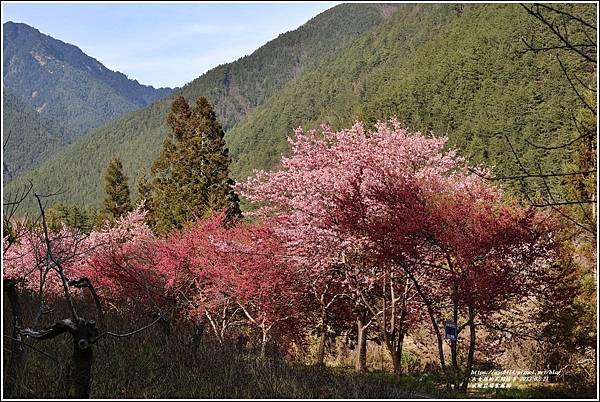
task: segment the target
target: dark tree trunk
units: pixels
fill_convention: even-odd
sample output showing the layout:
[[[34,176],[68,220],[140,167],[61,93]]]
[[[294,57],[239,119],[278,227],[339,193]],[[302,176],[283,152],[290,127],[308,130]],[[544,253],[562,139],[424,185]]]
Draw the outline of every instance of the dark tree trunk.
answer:
[[[204,330],[205,330],[205,326],[203,322],[194,322],[194,332],[191,341],[192,352],[189,357],[194,361],[198,360],[199,355],[199,351],[203,336]]]
[[[78,399],[88,399],[90,396],[90,390],[91,372],[93,360],[93,353],[91,340],[95,339],[98,335],[95,321],[92,320],[88,321],[81,319],[77,321],[77,329],[72,333],[73,341],[73,352],[70,376],[70,388],[68,393],[70,397]]]
[[[451,352],[452,374],[452,385],[454,390],[458,390],[459,386],[459,375],[457,343],[457,339],[453,339],[455,340],[451,340]],[[458,325],[458,304],[456,299],[457,291],[457,287],[455,284],[454,291],[455,298],[453,301],[453,320],[455,325]],[[458,330],[456,336],[458,339]]]
[[[452,387],[454,390],[458,390],[459,374],[457,354],[457,341],[455,340],[451,340],[451,352],[452,374]]]
[[[72,388],[70,392],[70,397],[85,399],[89,398],[90,394],[90,389],[91,371],[93,354],[91,346],[84,347],[85,340],[74,337],[73,340],[74,346],[71,379]]]
[[[194,325],[194,333],[192,337],[192,342],[195,352],[199,346],[203,336],[203,334],[205,327],[204,323],[200,322],[196,322]]]
[[[446,368],[444,352],[443,347],[443,338],[438,326],[437,321],[435,317],[435,313],[433,309],[431,301],[427,298],[422,289],[419,283],[410,270],[405,270],[405,272],[410,279],[414,285],[419,295],[425,304],[432,326],[435,335],[437,340],[437,346],[441,369],[448,383],[449,383],[450,379]]]
[[[14,387],[20,380],[23,367],[25,362],[26,352],[22,337],[18,329],[22,327],[22,320],[20,304],[15,285],[12,281],[5,281],[4,286],[10,306],[13,320],[13,327],[10,354],[8,364],[5,382],[5,395],[8,397],[13,397]]]
[[[472,309],[469,309],[469,320],[470,340],[467,360],[467,364],[466,369],[461,387],[461,392],[466,393],[471,373],[474,356],[476,345],[476,331],[474,315]]]
[[[161,326],[163,336],[165,340],[169,339],[171,332],[171,320],[167,319],[161,319],[159,322],[160,328]]]
[[[403,311],[400,320],[399,328],[398,333],[398,338],[396,342],[394,354],[395,354],[395,359],[398,363],[397,369],[395,366],[395,373],[401,376],[403,373],[402,362],[402,358],[403,346],[405,334],[404,324],[405,316],[405,311]]]
[[[391,335],[383,326],[382,334],[384,338],[384,342],[392,360],[393,370],[395,374],[399,374],[400,370],[401,362],[398,358],[396,351],[395,343],[392,337],[394,336],[393,331]],[[383,322],[384,326],[387,323]]]
[[[367,344],[365,322],[365,316],[364,312],[360,312],[357,318],[357,344],[355,354],[355,370],[358,372],[362,372],[366,371],[366,364]]]
[[[401,368],[401,361],[398,357],[398,355],[393,343],[387,341],[385,342],[389,352],[392,359],[393,372],[398,375],[400,374]]]

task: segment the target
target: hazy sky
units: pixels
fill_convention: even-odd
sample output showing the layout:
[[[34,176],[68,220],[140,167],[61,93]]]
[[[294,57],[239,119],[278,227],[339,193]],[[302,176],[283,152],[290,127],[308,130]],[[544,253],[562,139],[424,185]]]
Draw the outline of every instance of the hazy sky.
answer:
[[[232,61],[251,53],[260,46],[282,33],[295,29],[313,17],[336,4],[331,2],[295,3],[135,3],[79,3],[12,3],[2,2],[2,20],[26,23],[55,38],[73,44],[111,69],[120,71],[144,84],[156,86],[181,86],[217,65]]]

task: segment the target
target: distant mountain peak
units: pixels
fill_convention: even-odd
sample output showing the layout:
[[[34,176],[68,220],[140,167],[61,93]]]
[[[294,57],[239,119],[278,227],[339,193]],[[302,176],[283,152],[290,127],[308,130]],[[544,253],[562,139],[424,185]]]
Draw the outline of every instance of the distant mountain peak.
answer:
[[[283,33],[250,54],[240,58],[234,62],[220,65],[208,71],[174,92],[193,102],[200,96],[208,98],[225,130],[230,129],[296,79],[306,70],[332,60],[339,51],[349,46],[358,38],[383,22],[396,5],[383,12],[373,4],[346,3],[333,7],[319,14],[295,30]],[[112,154],[118,153],[125,156],[124,168],[131,179],[129,183],[135,183],[142,165],[146,165],[157,155],[167,130],[165,117],[168,112],[170,100],[155,103],[104,126],[77,140],[37,168],[22,177],[31,177],[37,172],[54,170],[54,175],[42,185],[53,187],[59,176],[71,189],[55,199],[71,202],[96,202],[101,191],[100,174]],[[36,87],[25,92],[29,98],[34,90],[40,92],[34,99],[40,105],[41,91]],[[31,56],[27,55],[37,69],[41,68]],[[18,177],[11,186],[16,186],[22,178]],[[47,166],[57,166],[56,170]],[[85,67],[86,74],[91,74]]]
[[[136,80],[130,79],[123,73],[106,68],[100,61],[86,54],[78,47],[47,35],[35,28],[26,24],[9,21],[3,24],[4,32],[3,48],[4,52],[3,67],[4,84],[13,94],[28,103],[41,114],[82,135],[90,129],[104,124],[118,117],[155,102],[167,96],[173,91],[169,88],[157,88],[147,85],[142,85]]]
[[[89,130],[100,126],[126,114],[151,104],[169,95],[173,91],[169,88],[156,89],[151,86],[142,85],[119,72],[111,71],[94,58],[87,55],[79,48],[42,33],[38,29],[22,23],[7,22],[2,25],[4,29],[3,44],[3,70],[5,105],[3,117],[5,131],[12,133],[6,152],[12,154],[5,165],[7,174],[2,177],[6,180],[12,180],[25,171],[35,167],[74,140],[85,135]]]

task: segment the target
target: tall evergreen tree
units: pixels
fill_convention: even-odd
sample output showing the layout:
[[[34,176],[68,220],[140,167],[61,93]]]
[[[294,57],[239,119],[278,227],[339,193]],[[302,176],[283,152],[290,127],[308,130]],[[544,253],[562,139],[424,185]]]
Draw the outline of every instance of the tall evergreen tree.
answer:
[[[166,137],[159,157],[152,166],[153,179],[151,193],[153,218],[155,222],[155,231],[161,235],[167,233],[201,217],[211,211],[226,209],[230,220],[241,215],[238,198],[233,189],[233,181],[229,175],[230,158],[224,140],[224,132],[211,105],[204,97],[200,97],[194,106],[190,107],[184,97],[180,96],[173,103],[167,122],[171,131]]]
[[[109,164],[105,173],[105,193],[104,208],[106,212],[116,219],[131,211],[132,209],[128,184],[128,178],[124,173],[122,163],[118,157],[114,157]]]

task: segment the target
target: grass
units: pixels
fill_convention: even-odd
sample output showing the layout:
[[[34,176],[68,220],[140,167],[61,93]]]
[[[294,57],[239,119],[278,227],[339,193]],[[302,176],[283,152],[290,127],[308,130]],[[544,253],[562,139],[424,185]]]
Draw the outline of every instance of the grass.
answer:
[[[91,398],[412,398],[414,391],[389,374],[379,373],[358,374],[350,371],[332,368],[321,368],[287,359],[275,350],[271,350],[266,359],[259,359],[254,346],[241,351],[234,343],[220,345],[207,335],[198,343],[193,342],[193,327],[180,322],[172,328],[171,335],[166,337],[158,325],[128,338],[104,338],[95,345],[91,389]],[[15,395],[3,395],[12,398],[64,398],[66,394],[64,381],[71,354],[72,344],[69,336],[62,335],[54,339],[29,343],[45,351],[50,357],[29,349],[21,385],[14,390]],[[106,325],[119,333],[140,327],[151,319],[112,315],[106,318]],[[10,340],[4,337],[4,367],[7,367],[10,344]],[[4,311],[4,328],[7,334],[11,329],[9,308]],[[56,318],[65,312],[54,311],[52,315]],[[45,324],[53,321],[47,316]],[[32,317],[32,311],[25,314]]]
[[[474,391],[464,395],[447,391],[438,373],[413,373],[401,377],[382,371],[359,373],[348,367],[318,367],[294,360],[271,347],[266,359],[259,359],[256,347],[250,346],[242,350],[233,342],[220,345],[207,335],[199,342],[194,342],[194,328],[182,321],[173,326],[170,337],[166,335],[158,325],[128,338],[104,338],[95,345],[91,389],[91,398],[292,398],[296,399],[347,398],[395,399],[418,398],[571,398],[573,393],[561,386],[552,384],[542,387],[517,388],[498,390]],[[66,394],[64,383],[72,349],[71,337],[63,335],[51,340],[27,342],[41,349],[50,357],[29,349],[21,383],[12,395],[3,395],[9,398],[64,398]],[[141,327],[152,320],[140,314],[117,315],[113,314],[106,316],[106,326],[117,333]],[[5,335],[11,332],[10,311],[5,306],[4,317]],[[67,313],[57,309],[51,313],[52,317],[45,317],[42,326]],[[4,366],[6,370],[11,342],[4,336]],[[26,323],[31,321],[33,314],[29,305],[24,307]]]
[[[106,340],[96,347],[92,378],[92,397],[97,398],[408,398],[412,396],[408,390],[389,375],[368,373],[358,374],[294,363],[272,355],[262,361],[255,353],[238,351],[233,345],[221,346],[207,339],[196,346],[179,335],[162,341],[157,337],[141,337],[124,339]],[[29,353],[23,386],[14,397],[55,398],[64,397],[65,391],[62,386],[69,353],[69,338],[47,341],[45,350],[56,356],[64,356],[62,363],[58,365],[47,357],[34,353]]]

